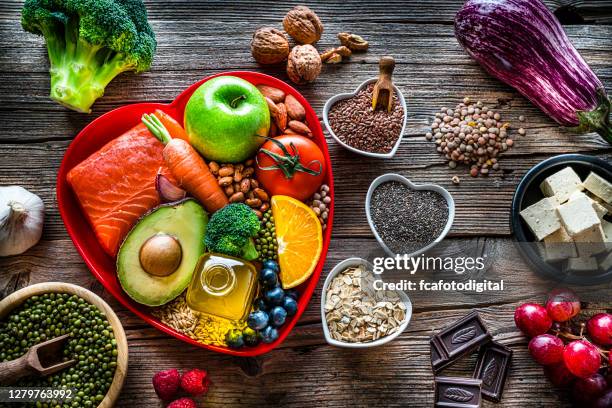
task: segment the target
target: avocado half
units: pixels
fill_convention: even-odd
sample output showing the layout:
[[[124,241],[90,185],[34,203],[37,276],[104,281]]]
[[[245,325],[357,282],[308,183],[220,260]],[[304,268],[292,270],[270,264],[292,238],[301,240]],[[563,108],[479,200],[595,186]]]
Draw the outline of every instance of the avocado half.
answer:
[[[149,306],[160,306],[172,300],[182,293],[189,284],[200,256],[205,251],[204,238],[208,217],[204,209],[194,199],[187,199],[179,202],[160,205],[143,216],[127,235],[119,250],[117,258],[117,270],[119,282],[126,293],[136,302]],[[180,245],[180,263],[168,276],[161,276],[149,273],[143,267],[141,261],[141,250],[144,244],[152,238],[161,234],[174,238]]]

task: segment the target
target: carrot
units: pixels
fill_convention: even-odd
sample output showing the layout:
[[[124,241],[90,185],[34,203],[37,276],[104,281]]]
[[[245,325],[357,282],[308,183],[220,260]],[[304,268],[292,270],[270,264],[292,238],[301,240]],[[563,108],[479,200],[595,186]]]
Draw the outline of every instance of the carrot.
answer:
[[[172,136],[172,138],[176,138],[184,140],[188,142],[189,138],[183,127],[171,116],[167,113],[159,109],[157,109],[154,114],[161,122]]]
[[[142,121],[156,138],[160,140],[165,146],[163,153],[163,158],[171,173],[180,185],[203,204],[208,212],[213,213],[228,204],[227,197],[219,185],[217,180],[211,173],[207,164],[193,147],[187,142],[179,138],[173,138],[168,130],[157,116],[152,114],[146,114],[142,116]]]

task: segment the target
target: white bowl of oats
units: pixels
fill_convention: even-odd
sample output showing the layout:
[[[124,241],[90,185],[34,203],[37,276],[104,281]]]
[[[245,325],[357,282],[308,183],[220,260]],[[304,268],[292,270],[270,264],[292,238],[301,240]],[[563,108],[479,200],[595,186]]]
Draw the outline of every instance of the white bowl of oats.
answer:
[[[397,337],[407,328],[412,316],[412,304],[407,294],[400,290],[393,291],[380,289],[381,284],[374,282],[382,279],[373,273],[373,266],[367,260],[355,257],[347,259],[337,264],[331,271],[324,282],[321,305],[321,314],[325,339],[331,345],[348,348],[365,348],[378,346],[386,343]]]

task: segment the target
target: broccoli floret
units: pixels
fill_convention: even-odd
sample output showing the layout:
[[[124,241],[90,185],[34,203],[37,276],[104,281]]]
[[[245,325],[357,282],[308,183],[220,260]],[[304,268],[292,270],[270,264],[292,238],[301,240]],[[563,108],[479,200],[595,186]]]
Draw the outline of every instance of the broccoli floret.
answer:
[[[254,211],[246,205],[241,203],[235,203],[228,205],[214,213],[207,226],[205,237],[205,244],[209,251],[220,253],[241,258],[250,261],[258,258],[259,255],[256,249],[252,238],[257,235],[261,227],[259,219]]]
[[[50,98],[74,110],[89,113],[91,105],[104,94],[104,89],[113,78],[122,72],[127,71],[143,72],[150,67],[156,48],[155,35],[147,20],[147,12],[142,0],[26,0],[23,8],[21,22],[26,31],[45,37],[50,64],[51,86]]]

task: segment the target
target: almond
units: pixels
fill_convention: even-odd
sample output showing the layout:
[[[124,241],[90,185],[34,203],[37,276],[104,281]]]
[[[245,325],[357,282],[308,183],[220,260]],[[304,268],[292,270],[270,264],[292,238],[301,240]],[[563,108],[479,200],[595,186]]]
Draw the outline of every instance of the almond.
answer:
[[[285,98],[285,93],[281,90],[277,88],[265,85],[258,85],[256,86],[262,94],[266,97],[270,99],[275,103],[279,103],[282,102]]]
[[[265,97],[270,113],[271,116],[274,116],[278,114],[279,112],[279,110],[276,104],[271,98],[267,97]]]
[[[305,110],[301,103],[292,95],[288,94],[285,99],[284,103],[287,109],[288,116],[292,119],[302,121],[305,119]]]
[[[287,114],[287,109],[284,103],[281,102],[276,105],[278,109],[278,113],[274,116],[275,122],[277,126],[280,131],[284,131],[287,127],[287,123],[288,119]]]
[[[312,138],[312,132],[308,126],[302,122],[295,120],[291,120],[289,123],[289,128],[296,132],[309,137]]]

